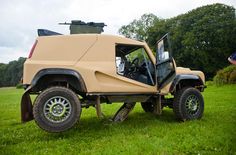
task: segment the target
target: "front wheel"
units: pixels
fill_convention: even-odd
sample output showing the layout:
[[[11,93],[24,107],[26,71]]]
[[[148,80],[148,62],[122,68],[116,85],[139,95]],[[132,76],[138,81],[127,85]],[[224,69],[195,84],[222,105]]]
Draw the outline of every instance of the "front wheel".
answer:
[[[72,127],[77,121],[80,117],[81,111],[81,105],[78,96],[71,90],[67,88],[61,87],[52,87],[45,90],[41,93],[38,96],[35,101],[34,107],[33,108],[33,112],[35,120],[39,127],[49,132],[61,132],[66,130]]]
[[[204,110],[204,100],[200,92],[196,88],[188,87],[180,90],[176,93],[174,98],[173,109],[175,114],[177,118],[178,119],[182,121],[188,120],[199,119],[202,117]]]

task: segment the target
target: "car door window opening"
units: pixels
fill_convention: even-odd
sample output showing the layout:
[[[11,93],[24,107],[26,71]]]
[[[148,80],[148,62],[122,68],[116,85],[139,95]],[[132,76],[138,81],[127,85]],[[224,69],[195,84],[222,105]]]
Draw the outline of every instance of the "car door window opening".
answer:
[[[150,85],[155,85],[155,68],[144,47],[139,45],[140,46],[134,45],[127,45],[117,44],[116,47],[116,62],[117,74],[131,79],[137,81]]]

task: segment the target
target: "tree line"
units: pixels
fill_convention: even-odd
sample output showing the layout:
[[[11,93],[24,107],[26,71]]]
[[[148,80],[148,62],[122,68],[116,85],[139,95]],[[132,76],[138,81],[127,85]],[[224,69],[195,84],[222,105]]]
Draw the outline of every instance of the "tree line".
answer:
[[[225,5],[216,3],[216,4],[203,6],[190,11],[184,14],[179,15],[173,18],[167,19],[162,19],[153,14],[146,14],[142,15],[140,19],[133,20],[130,24],[122,26],[119,30],[119,33],[127,37],[146,41],[152,48],[154,52],[156,49],[156,42],[159,38],[168,32],[170,34],[170,38],[172,47],[173,55],[178,66],[188,67],[192,69],[196,69],[201,70],[206,74],[207,79],[212,79],[213,77],[219,69],[223,68],[229,64],[227,59],[236,49],[236,22],[235,7]]]
[[[1,63],[0,64],[0,87],[15,86],[18,84],[19,84],[23,74],[23,65],[26,59],[27,58],[20,57],[18,60],[12,61],[7,64]]]
[[[187,67],[194,69],[202,70],[208,79],[212,79],[218,70],[230,65],[227,59],[232,52],[236,51],[236,20],[235,9],[234,7],[221,4],[214,4],[197,8],[188,12],[169,19],[162,19],[153,14],[143,14],[140,19],[133,20],[130,24],[122,26],[119,30],[119,33],[133,39],[142,40],[146,41],[155,53],[156,47],[156,41],[168,32],[169,33],[172,46],[173,56],[178,66]],[[23,72],[23,64],[27,58],[18,58],[18,60],[12,61],[7,64],[0,63],[0,87],[13,86],[17,85],[21,80]]]

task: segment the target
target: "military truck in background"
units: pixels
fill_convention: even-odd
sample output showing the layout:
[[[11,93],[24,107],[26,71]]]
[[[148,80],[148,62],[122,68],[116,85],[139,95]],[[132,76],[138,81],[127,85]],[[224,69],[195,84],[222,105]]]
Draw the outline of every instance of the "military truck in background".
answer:
[[[100,34],[105,24],[98,24],[101,28],[87,31],[72,25],[76,22],[70,24],[71,35],[64,35],[48,30],[41,30],[30,52],[29,56],[24,65],[23,79],[23,83],[26,90],[22,97],[21,106],[22,122],[27,122],[34,119],[39,127],[49,132],[62,132],[72,127],[80,118],[82,108],[95,107],[98,117],[102,117],[103,115],[100,104],[105,103],[110,104],[115,102],[124,103],[113,118],[113,121],[122,121],[126,119],[129,113],[134,107],[136,103],[141,103],[143,110],[158,115],[162,113],[163,107],[167,106],[173,110],[177,119],[183,121],[188,120],[199,119],[202,117],[204,109],[204,101],[201,92],[203,92],[205,87],[205,78],[203,72],[199,71],[194,71],[187,68],[177,67],[173,58],[168,34],[164,35],[157,43],[157,49],[154,55],[147,43],[119,36]],[[30,94],[36,94],[37,96],[32,105]],[[91,26],[91,25],[85,23],[84,27]]]

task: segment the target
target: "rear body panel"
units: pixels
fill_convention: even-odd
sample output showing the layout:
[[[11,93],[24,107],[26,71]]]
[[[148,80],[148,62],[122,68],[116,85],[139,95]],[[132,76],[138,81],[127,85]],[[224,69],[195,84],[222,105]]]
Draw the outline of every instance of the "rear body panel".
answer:
[[[30,59],[27,59],[24,65],[23,80],[23,84],[29,84],[33,81],[32,80],[37,73],[38,72],[43,69],[50,68],[62,68],[75,69],[74,67],[76,63],[88,50],[96,41],[98,36],[94,35],[93,36],[87,35],[81,35],[78,37],[75,35],[66,36],[62,35],[64,36],[57,36],[41,37],[37,37],[38,43],[32,56]]]

